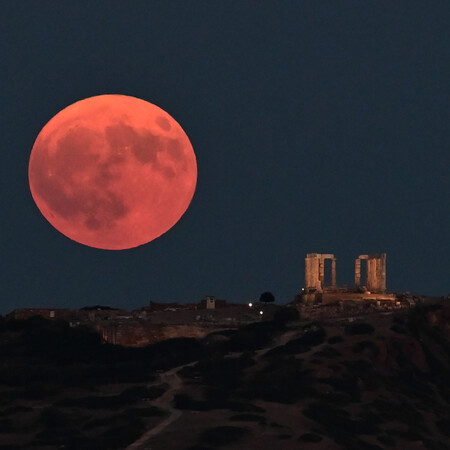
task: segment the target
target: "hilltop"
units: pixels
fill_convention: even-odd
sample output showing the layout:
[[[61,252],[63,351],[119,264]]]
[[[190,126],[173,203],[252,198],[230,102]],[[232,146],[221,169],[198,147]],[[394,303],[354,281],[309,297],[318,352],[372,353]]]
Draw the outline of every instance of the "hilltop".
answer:
[[[53,448],[88,449],[140,448],[194,450],[220,448],[238,449],[341,448],[355,449],[406,448],[447,449],[450,444],[450,391],[449,387],[450,306],[444,300],[441,304],[421,305],[411,309],[374,312],[352,317],[337,317],[320,320],[300,320],[295,308],[280,308],[272,320],[259,321],[231,329],[218,330],[202,338],[184,338],[170,339],[142,348],[129,348],[102,343],[100,336],[88,327],[71,328],[67,323],[39,318],[2,322],[0,337],[0,399],[0,448],[16,449],[23,448],[49,449]]]

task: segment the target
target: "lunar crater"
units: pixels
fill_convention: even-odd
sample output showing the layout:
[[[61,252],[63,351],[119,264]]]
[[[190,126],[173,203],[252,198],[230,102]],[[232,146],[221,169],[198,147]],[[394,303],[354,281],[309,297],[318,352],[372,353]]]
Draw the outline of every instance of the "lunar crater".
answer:
[[[162,116],[158,116],[155,120],[155,122],[159,127],[165,131],[170,131],[171,129],[172,128],[168,119]]]
[[[81,217],[87,217],[83,223],[91,230],[108,229],[113,227],[116,221],[124,217],[128,214],[129,210],[126,206],[124,200],[118,196],[113,192],[107,192],[105,196],[100,193],[93,192],[91,198],[84,211],[80,211]]]

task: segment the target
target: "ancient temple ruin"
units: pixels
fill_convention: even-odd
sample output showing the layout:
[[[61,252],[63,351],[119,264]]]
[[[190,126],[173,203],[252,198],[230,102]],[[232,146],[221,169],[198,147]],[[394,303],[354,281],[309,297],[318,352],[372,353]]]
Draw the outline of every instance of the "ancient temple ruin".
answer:
[[[304,300],[309,301],[318,301],[326,302],[338,300],[358,300],[362,299],[387,300],[393,300],[395,297],[391,294],[386,294],[386,253],[373,254],[367,255],[360,255],[355,261],[355,284],[351,286],[337,286],[336,259],[334,254],[308,253],[305,259],[305,286],[302,291]],[[327,270],[327,265],[331,268]],[[328,260],[330,263],[326,264]]]
[[[325,260],[331,260],[331,286],[336,286],[336,259],[333,254],[329,254],[309,253],[305,260],[305,271],[306,289],[310,291],[313,290],[317,292],[323,292],[325,285]]]
[[[369,292],[378,293],[386,293],[386,253],[380,253],[382,254],[360,255],[355,261],[355,285],[359,287],[365,286]],[[366,276],[366,284],[362,283],[361,272],[361,265],[362,261],[366,261],[367,265]]]

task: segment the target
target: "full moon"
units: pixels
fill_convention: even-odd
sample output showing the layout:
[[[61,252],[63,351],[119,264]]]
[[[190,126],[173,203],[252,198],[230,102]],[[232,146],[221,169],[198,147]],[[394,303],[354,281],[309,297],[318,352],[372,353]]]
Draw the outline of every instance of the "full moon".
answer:
[[[147,243],[162,235],[175,225],[188,208],[195,191],[197,179],[197,162],[191,142],[179,124],[166,112],[157,106],[138,98],[121,95],[101,95],[79,101],[63,109],[47,123],[37,137],[31,153],[29,165],[29,184],[34,201],[45,218],[59,231],[74,241],[96,248],[114,250],[133,248]]]

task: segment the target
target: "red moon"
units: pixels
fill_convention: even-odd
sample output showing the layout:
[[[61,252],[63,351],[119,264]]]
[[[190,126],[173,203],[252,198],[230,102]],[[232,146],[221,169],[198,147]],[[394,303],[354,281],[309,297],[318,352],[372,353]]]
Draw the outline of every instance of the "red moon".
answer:
[[[179,124],[167,113],[155,105],[137,98],[121,95],[100,95],[76,102],[61,111],[46,124],[35,141],[29,163],[29,180],[32,196],[42,214],[56,229],[74,241],[96,248],[114,250],[133,248],[152,241],[173,227],[188,208],[195,191],[197,179],[197,164],[195,154],[189,139]]]

